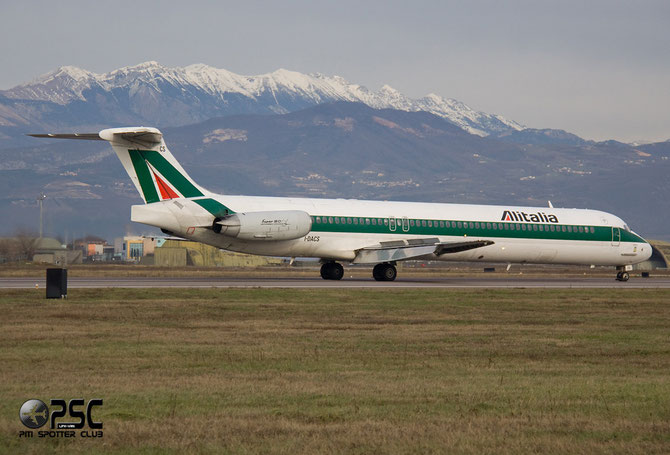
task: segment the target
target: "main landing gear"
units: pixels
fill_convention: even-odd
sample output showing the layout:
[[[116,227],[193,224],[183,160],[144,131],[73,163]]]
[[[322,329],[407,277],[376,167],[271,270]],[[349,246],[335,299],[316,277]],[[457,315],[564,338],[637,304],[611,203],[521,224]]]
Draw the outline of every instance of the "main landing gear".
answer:
[[[322,278],[328,280],[341,280],[344,274],[344,270],[342,265],[336,262],[326,262],[321,265],[320,273]]]
[[[397,275],[397,271],[395,265],[391,263],[381,263],[376,265],[373,269],[373,276],[376,281],[394,281]]]
[[[394,263],[379,263],[373,269],[373,276],[376,281],[394,281],[397,275],[397,271]],[[326,280],[341,280],[344,274],[344,270],[342,265],[336,262],[330,261],[322,264],[320,271],[321,277]]]

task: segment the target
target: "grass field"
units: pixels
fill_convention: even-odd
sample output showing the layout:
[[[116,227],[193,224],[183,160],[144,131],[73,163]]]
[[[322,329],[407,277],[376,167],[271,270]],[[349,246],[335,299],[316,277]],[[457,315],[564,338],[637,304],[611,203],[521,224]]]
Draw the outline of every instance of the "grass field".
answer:
[[[267,290],[178,290],[73,289],[66,301],[45,301],[42,290],[1,291],[0,306],[0,450],[9,453],[138,452],[241,453],[670,453],[670,291],[654,290]],[[103,439],[19,439],[18,409],[26,399],[77,398],[104,398],[94,417],[104,423]]]

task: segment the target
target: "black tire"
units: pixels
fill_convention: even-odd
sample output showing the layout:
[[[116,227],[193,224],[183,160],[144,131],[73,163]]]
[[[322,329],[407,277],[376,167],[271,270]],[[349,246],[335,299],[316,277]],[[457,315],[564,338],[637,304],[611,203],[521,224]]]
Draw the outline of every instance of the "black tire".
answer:
[[[331,279],[330,276],[331,263],[325,263],[321,265],[320,273],[321,277],[326,280]]]
[[[621,281],[625,282],[629,280],[630,276],[628,272],[622,272],[621,277]]]
[[[373,271],[373,278],[377,281],[383,281],[383,275],[382,270],[383,264],[378,264],[374,266]]]
[[[386,264],[386,267],[383,268],[383,280],[386,281],[393,281],[395,280],[397,276],[397,272],[396,267],[390,264]]]
[[[330,279],[335,280],[340,280],[342,279],[344,274],[344,270],[342,265],[338,263],[332,263],[332,265]]]
[[[394,281],[397,275],[397,271],[395,267],[391,264],[386,263],[382,263],[376,265],[373,269],[373,278],[377,281]]]
[[[342,265],[338,263],[332,262],[328,262],[321,265],[320,274],[323,279],[330,280],[341,280],[344,274],[344,270]]]

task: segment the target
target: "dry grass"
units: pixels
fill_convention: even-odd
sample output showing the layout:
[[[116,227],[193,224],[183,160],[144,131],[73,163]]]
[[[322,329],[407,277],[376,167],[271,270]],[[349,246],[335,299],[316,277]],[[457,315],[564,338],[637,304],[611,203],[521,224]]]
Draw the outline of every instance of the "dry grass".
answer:
[[[44,301],[42,291],[5,291],[0,298],[0,450],[28,453],[95,451],[104,452],[355,453],[531,453],[666,453],[670,451],[670,292],[661,290],[414,290],[410,291],[334,290],[74,290],[67,301]],[[18,408],[27,398],[103,397],[105,403],[96,416],[104,422],[104,438],[97,440],[19,440]]]

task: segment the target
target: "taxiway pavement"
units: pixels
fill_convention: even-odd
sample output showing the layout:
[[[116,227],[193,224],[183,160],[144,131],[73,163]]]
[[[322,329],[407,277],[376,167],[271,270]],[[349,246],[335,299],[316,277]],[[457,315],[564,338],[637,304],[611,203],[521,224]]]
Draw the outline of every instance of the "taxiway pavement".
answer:
[[[340,281],[324,280],[318,277],[276,278],[254,277],[213,277],[202,278],[180,277],[104,277],[86,278],[72,277],[68,279],[68,288],[247,288],[370,288],[374,289],[423,288],[556,288],[560,289],[575,288],[617,288],[624,289],[657,288],[670,289],[670,277],[632,278],[627,282],[618,282],[614,278],[570,277],[517,277],[478,277],[400,278],[392,282],[377,282],[370,278],[346,278]],[[45,289],[45,278],[0,278],[0,289],[23,289],[34,288]]]

